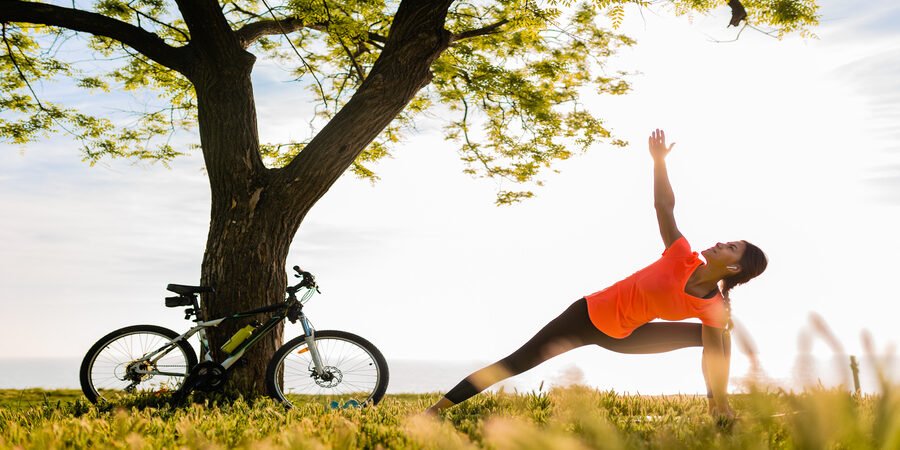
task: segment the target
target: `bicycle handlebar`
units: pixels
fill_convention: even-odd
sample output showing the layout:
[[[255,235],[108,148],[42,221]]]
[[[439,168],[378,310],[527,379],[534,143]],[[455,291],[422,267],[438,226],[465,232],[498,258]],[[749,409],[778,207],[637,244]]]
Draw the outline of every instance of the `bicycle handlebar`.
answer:
[[[301,288],[305,287],[307,288],[314,289],[318,292],[320,292],[316,283],[313,275],[309,272],[302,270],[299,266],[295,265],[293,268],[297,273],[295,277],[303,279],[296,285],[288,288],[288,292],[295,292]]]
[[[311,276],[312,275],[305,271],[304,271],[297,265],[293,266],[293,268],[297,273],[297,275],[295,276],[299,277],[307,275]]]

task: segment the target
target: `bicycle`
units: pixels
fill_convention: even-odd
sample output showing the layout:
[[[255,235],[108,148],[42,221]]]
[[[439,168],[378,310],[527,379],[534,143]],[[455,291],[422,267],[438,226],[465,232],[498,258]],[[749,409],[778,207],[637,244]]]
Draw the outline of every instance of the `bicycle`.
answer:
[[[169,329],[153,325],[129,326],[109,333],[92,346],[85,356],[80,369],[80,378],[83,394],[92,402],[126,399],[141,394],[171,394],[175,403],[180,403],[194,390],[215,392],[225,384],[230,370],[255,343],[285,319],[301,324],[304,334],[285,343],[276,352],[268,364],[265,380],[269,395],[289,407],[295,402],[305,399],[323,399],[333,407],[377,404],[385,393],[389,378],[388,366],[382,354],[373,344],[359,336],[346,332],[334,330],[315,331],[302,309],[314,293],[321,293],[312,274],[294,266],[299,283],[286,289],[287,299],[283,302],[211,320],[202,320],[197,295],[215,291],[210,287],[169,284],[166,289],[179,295],[165,298],[166,307],[190,306],[185,312],[185,320],[193,319],[196,325],[181,335]],[[229,356],[220,362],[213,359],[205,330],[226,321],[249,317],[270,312],[268,320],[261,324],[255,321],[237,332],[221,349]],[[199,335],[201,363],[188,339],[195,334]]]

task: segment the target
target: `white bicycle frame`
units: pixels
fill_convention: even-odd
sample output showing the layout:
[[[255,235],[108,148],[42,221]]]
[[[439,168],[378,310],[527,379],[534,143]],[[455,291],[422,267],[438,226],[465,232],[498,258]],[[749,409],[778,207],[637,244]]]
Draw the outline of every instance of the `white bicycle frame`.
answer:
[[[205,330],[208,328],[217,326],[226,320],[250,316],[256,314],[245,312],[222,318],[206,321],[197,321],[196,325],[181,335],[172,339],[162,347],[143,356],[141,360],[149,362],[151,367],[156,367],[156,363],[170,352],[182,341],[188,341],[194,334],[198,334],[201,348],[201,361],[213,361]],[[320,376],[326,373],[315,342],[315,330],[302,310],[302,306],[313,296],[314,289],[307,289],[299,301],[301,308],[298,319],[303,329],[306,343],[313,361],[316,374]],[[256,329],[261,331],[253,334],[249,339],[245,341],[228,357],[221,364],[226,370],[233,366],[257,340],[266,334],[273,327],[284,320],[285,316],[275,316]],[[187,374],[164,372],[157,370],[146,370],[138,367],[135,372],[141,374],[175,376],[184,376]]]

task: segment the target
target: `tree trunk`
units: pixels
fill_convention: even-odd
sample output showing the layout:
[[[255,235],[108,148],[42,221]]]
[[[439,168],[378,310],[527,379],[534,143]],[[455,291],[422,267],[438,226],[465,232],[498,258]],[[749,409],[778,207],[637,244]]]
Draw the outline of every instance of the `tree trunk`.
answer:
[[[240,217],[232,212],[214,208],[207,245],[202,267],[203,284],[215,287],[215,295],[206,295],[204,311],[207,318],[215,318],[283,301],[287,279],[285,271],[286,255],[295,230],[284,227],[284,222],[267,214]],[[255,345],[231,371],[229,388],[249,397],[265,394],[265,373],[269,359],[282,343],[283,327],[278,326]],[[210,343],[215,360],[220,361],[227,357],[219,348],[232,335],[252,319],[242,319],[233,321],[227,321],[209,331]],[[277,205],[270,205],[267,209],[271,211],[277,209]],[[257,320],[264,322],[267,316],[261,315]]]
[[[213,319],[283,301],[287,280],[285,265],[288,250],[299,223],[304,214],[290,210],[279,190],[271,188],[270,171],[265,168],[260,158],[256,114],[250,75],[254,58],[248,53],[241,51],[224,64],[219,60],[214,63],[200,63],[190,77],[197,91],[201,143],[211,188],[211,221],[201,272],[201,284],[215,288],[214,294],[204,294],[202,308],[205,319]],[[279,326],[256,344],[230,372],[229,388],[249,397],[265,394],[265,373],[268,360],[282,342],[283,327]],[[217,327],[209,329],[209,341],[215,360],[220,361],[226,357],[220,348],[234,333],[253,319],[225,321]],[[266,320],[263,314],[258,320]]]

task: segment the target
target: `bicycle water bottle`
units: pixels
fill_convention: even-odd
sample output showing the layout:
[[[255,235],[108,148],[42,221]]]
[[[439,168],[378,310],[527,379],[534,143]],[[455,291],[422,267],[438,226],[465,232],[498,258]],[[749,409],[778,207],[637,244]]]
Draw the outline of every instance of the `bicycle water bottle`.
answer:
[[[227,354],[231,354],[235,349],[249,337],[256,328],[254,325],[250,324],[242,328],[235,333],[221,348],[222,351]]]

